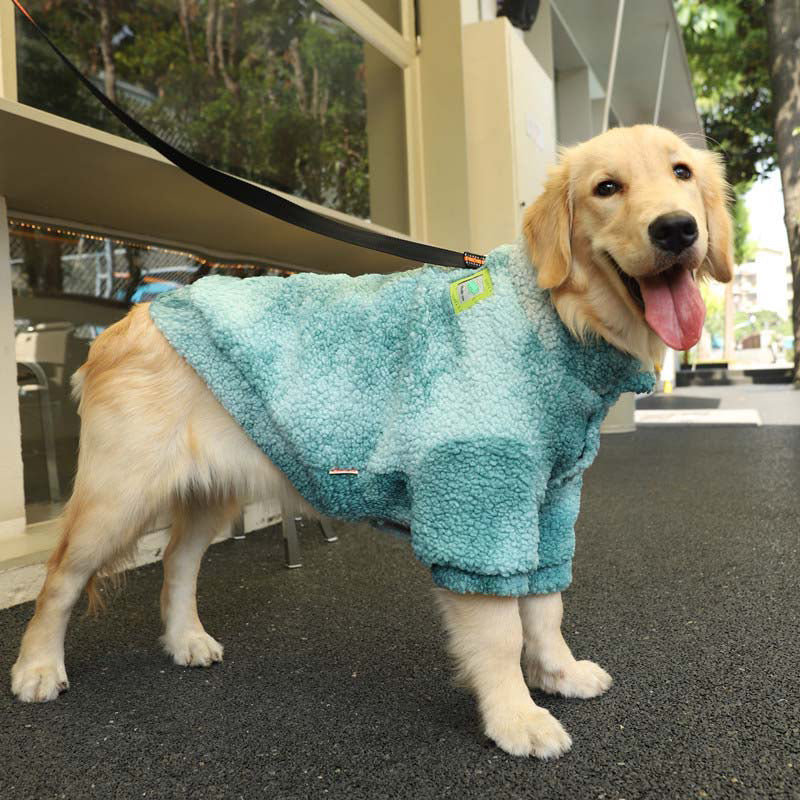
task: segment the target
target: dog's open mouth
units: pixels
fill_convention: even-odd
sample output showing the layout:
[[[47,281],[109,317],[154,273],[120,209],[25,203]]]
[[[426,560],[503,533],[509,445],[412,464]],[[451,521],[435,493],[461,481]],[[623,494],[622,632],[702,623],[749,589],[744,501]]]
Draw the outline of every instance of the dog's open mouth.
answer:
[[[637,279],[624,272],[612,256],[605,253],[622,283],[636,305],[643,313],[648,324],[665,344],[676,350],[687,350],[696,344],[702,333],[706,309],[691,270],[677,263]]]
[[[616,261],[608,252],[604,253],[615,270],[623,285],[637,306],[644,312],[645,308],[644,301],[638,281],[636,279],[624,272]]]

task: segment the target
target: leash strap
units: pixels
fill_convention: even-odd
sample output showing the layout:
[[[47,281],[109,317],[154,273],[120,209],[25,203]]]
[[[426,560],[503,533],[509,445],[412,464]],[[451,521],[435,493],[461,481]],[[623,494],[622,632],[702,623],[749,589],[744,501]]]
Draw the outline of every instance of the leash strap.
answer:
[[[182,170],[201,182],[231,198],[286,222],[324,236],[412,261],[456,268],[475,268],[483,265],[486,256],[465,252],[453,251],[364,229],[323,216],[273,192],[203,164],[165,141],[132,117],[94,85],[49,37],[18,0],[11,1],[60,59],[77,77],[92,94],[133,133]]]

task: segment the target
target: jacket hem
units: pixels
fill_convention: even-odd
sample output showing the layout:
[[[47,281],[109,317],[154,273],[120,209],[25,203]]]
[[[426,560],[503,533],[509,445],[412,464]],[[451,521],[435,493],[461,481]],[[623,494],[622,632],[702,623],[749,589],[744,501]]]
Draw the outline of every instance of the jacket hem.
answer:
[[[438,586],[460,594],[481,594],[508,597],[519,597],[535,594],[544,594],[563,591],[571,584],[572,568],[571,560],[560,564],[540,568],[530,573],[506,576],[496,575],[482,575],[461,570],[457,568],[435,565],[431,569],[434,583]]]

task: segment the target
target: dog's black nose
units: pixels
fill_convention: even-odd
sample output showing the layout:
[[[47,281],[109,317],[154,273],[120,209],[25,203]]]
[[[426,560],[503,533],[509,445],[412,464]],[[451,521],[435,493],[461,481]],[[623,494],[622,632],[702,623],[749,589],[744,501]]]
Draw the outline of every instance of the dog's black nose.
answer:
[[[670,212],[657,217],[648,227],[650,239],[659,249],[667,251],[677,255],[695,242],[698,236],[698,228],[694,217],[685,212]]]

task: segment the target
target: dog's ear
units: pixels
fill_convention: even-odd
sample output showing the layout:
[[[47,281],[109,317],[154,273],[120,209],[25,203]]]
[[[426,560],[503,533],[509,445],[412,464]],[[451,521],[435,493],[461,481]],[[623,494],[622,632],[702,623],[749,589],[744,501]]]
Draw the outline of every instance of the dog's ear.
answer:
[[[550,169],[543,191],[526,213],[523,225],[524,234],[527,240],[532,261],[537,273],[537,282],[542,289],[552,289],[561,285],[568,277],[571,266],[571,240],[572,206],[568,161],[562,158],[561,163]]]
[[[734,263],[733,238],[733,228],[729,211],[730,189],[725,178],[724,166],[720,155],[712,152],[701,153],[703,164],[703,168],[698,178],[705,208],[708,231],[708,251],[703,267],[704,271],[719,282],[726,283],[732,280]]]

